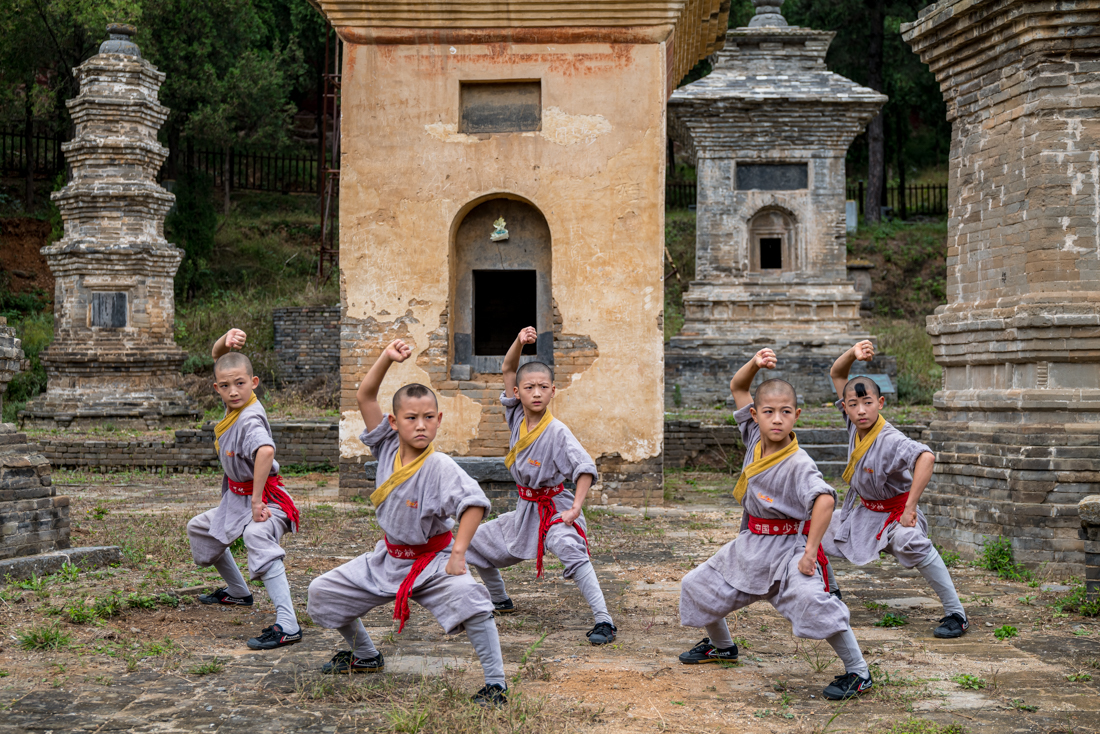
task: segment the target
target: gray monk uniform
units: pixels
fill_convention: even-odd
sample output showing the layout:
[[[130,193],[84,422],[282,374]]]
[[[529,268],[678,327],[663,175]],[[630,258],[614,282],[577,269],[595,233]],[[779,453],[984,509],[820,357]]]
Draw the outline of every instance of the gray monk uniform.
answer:
[[[517,484],[529,488],[553,488],[568,480],[575,482],[582,475],[589,474],[596,478],[597,472],[594,462],[565,424],[555,418],[532,445],[518,453],[510,471]],[[481,568],[503,568],[537,557],[539,518],[538,503],[519,498],[516,509],[480,526],[466,555],[470,565]],[[545,542],[546,551],[558,557],[564,565],[563,578],[572,578],[577,569],[590,559],[585,541],[575,529],[563,523],[557,523],[548,530]],[[508,398],[503,392],[500,397],[511,432],[510,447],[520,440],[520,427],[525,418],[519,398]],[[572,508],[575,498],[571,491],[565,490],[553,498],[557,519],[562,512]],[[583,512],[575,522],[588,534]]]
[[[187,526],[193,559],[198,566],[211,566],[233,541],[243,536],[251,579],[261,578],[272,563],[285,557],[286,553],[280,544],[281,536],[291,528],[288,518],[278,505],[266,504],[273,517],[259,524],[252,520],[251,496],[237,495],[230,491],[227,479],[242,483],[253,481],[255,455],[260,447],[275,446],[266,412],[258,400],[242,410],[237,420],[219,440],[219,458],[224,473],[220,505],[191,519]],[[273,460],[270,475],[278,474],[279,464]]]
[[[880,551],[884,550],[895,556],[904,568],[914,568],[924,561],[934,549],[928,535],[927,521],[921,509],[917,508],[917,524],[913,527],[905,527],[896,521],[883,531],[888,514],[870,510],[857,500],[857,495],[870,500],[889,500],[910,490],[912,482],[912,470],[918,457],[931,449],[925,445],[908,438],[887,421],[875,441],[857,464],[842,509],[834,518],[822,542],[827,555],[843,557],[857,565],[864,565],[878,559]],[[857,438],[857,428],[845,414],[849,438],[849,457],[854,452]]]
[[[680,605],[681,625],[693,627],[703,627],[724,618],[730,613],[759,600],[768,600],[791,623],[795,637],[824,639],[849,628],[849,610],[842,602],[826,592],[819,567],[813,576],[803,575],[796,567],[806,547],[806,535],[757,535],[748,531],[748,517],[809,520],[816,497],[825,494],[836,496],[834,491],[823,479],[814,462],[801,448],[794,455],[772,468],[748,480],[748,489],[742,501],[744,511],[739,535],[703,564],[694,569],[683,578]],[[760,441],[760,432],[750,413],[751,404],[734,413],[747,450],[745,467],[752,462],[754,446]]]
[[[490,503],[478,484],[448,456],[435,451],[411,478],[396,487],[376,511],[376,520],[391,543],[401,545],[423,545],[433,537],[451,530],[456,525],[451,516],[459,518],[470,507],[489,509]],[[390,557],[384,540],[380,539],[373,550],[322,575],[309,585],[308,615],[322,627],[335,629],[350,623],[373,608],[394,600],[415,560]],[[468,572],[459,576],[447,575],[445,568],[451,554],[452,541],[417,577],[411,599],[428,609],[449,635],[463,631],[463,622],[477,615],[494,611],[489,592]],[[399,449],[399,438],[386,415],[373,431],[364,431],[360,438],[378,461],[376,485],[380,487],[393,472],[395,454]]]

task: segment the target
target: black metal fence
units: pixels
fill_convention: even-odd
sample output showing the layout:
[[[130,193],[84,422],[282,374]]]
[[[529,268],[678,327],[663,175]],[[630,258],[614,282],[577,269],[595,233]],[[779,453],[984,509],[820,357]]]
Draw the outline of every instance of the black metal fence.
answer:
[[[314,193],[318,192],[318,161],[316,155],[302,156],[262,153],[229,149],[227,167],[225,151],[201,150],[169,151],[170,165],[166,165],[159,174],[163,179],[164,170],[173,167],[177,170],[195,169],[208,173],[217,187],[222,188],[228,174],[230,189]],[[65,162],[61,147],[66,138],[57,134],[37,131],[28,140],[22,127],[0,128],[0,166],[4,177],[25,176],[28,157],[32,160],[36,177],[50,177],[64,169]]]
[[[920,184],[905,186],[903,198],[901,188],[896,186],[886,188],[884,206],[891,207],[896,215],[907,217],[915,215],[946,215],[948,211],[948,184]],[[696,182],[666,182],[666,208],[675,209],[684,209],[694,205],[696,201]],[[863,181],[847,185],[847,198],[857,202],[860,217],[864,215],[865,197],[865,185]]]

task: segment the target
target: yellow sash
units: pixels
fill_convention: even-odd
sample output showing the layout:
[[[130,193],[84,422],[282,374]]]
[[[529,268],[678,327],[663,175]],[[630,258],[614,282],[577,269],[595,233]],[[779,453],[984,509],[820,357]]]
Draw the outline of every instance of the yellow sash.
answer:
[[[733,496],[740,504],[747,491],[749,479],[779,464],[796,453],[799,448],[796,435],[791,431],[792,442],[782,449],[761,460],[762,446],[761,440],[754,447],[752,463],[744,468],[733,491]]]
[[[867,452],[875,441],[885,425],[885,420],[880,414],[876,421],[866,435],[861,439],[857,437],[854,449],[849,459],[842,476],[844,480],[850,484],[855,472],[855,467]]]
[[[412,477],[423,465],[427,459],[434,451],[434,441],[415,459],[407,465],[402,466],[400,456],[401,452],[399,447],[395,454],[394,463],[394,470],[390,477],[370,495],[370,500],[375,507],[379,506],[398,486]]]
[[[255,393],[252,393],[249,400],[240,408],[228,410],[225,416],[215,427],[215,444],[216,452],[220,459],[220,438],[234,425],[242,411],[256,402],[257,400]]]
[[[522,421],[520,427],[520,438],[507,454],[505,458],[506,467],[509,468],[515,463],[518,453],[531,446],[553,421],[553,417],[548,408],[533,431],[528,432],[526,416]]]

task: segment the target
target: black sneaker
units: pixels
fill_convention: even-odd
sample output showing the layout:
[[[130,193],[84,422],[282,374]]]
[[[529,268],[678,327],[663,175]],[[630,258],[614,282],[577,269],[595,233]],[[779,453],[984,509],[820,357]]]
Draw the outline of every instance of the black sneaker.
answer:
[[[250,649],[259,650],[266,650],[297,643],[301,641],[302,637],[302,633],[301,628],[292,634],[285,633],[280,625],[276,624],[273,626],[263,629],[259,637],[249,639],[246,644]]]
[[[488,684],[479,690],[471,699],[475,703],[483,707],[499,707],[507,704],[507,699],[504,692],[508,689],[497,684]]]
[[[253,606],[254,598],[252,594],[242,597],[237,597],[229,595],[227,591],[227,587],[223,587],[205,595],[199,595],[197,598],[200,603],[209,605],[216,604],[220,604],[232,606],[244,606],[248,607]]]
[[[709,638],[704,638],[690,650],[679,655],[679,661],[683,664],[697,664],[719,662],[736,662],[738,658],[738,649],[736,644],[728,648],[720,649],[712,645]]]
[[[842,592],[840,588],[835,588],[828,593],[834,596],[839,600],[842,601]]]
[[[596,624],[593,629],[586,634],[591,645],[602,645],[612,643],[616,638],[617,628],[612,624],[602,622]]]
[[[954,613],[939,620],[941,624],[934,631],[934,637],[939,638],[951,639],[960,637],[969,629],[969,622],[965,617],[956,613]]]
[[[873,686],[873,682],[870,676],[862,677],[855,673],[847,673],[835,678],[833,682],[824,689],[823,693],[824,697],[830,700],[841,700],[852,698],[870,690]]]
[[[494,614],[509,614],[514,613],[516,609],[511,599],[507,597],[504,601],[498,602],[493,602],[494,610]]]
[[[362,659],[354,656],[351,650],[340,651],[327,663],[322,666],[321,670],[322,674],[346,674],[375,673],[384,671],[384,659],[381,651],[377,656],[367,659]]]

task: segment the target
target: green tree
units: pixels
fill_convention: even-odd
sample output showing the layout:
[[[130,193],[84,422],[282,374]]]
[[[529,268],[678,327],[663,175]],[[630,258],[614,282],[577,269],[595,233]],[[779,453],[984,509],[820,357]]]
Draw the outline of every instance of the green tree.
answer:
[[[217,226],[217,216],[213,196],[214,186],[210,175],[197,170],[191,169],[184,172],[176,181],[174,192],[176,196],[175,208],[165,221],[166,237],[184,250],[184,258],[175,277],[175,289],[177,298],[184,300],[193,297],[207,273],[210,259],[213,253]]]

